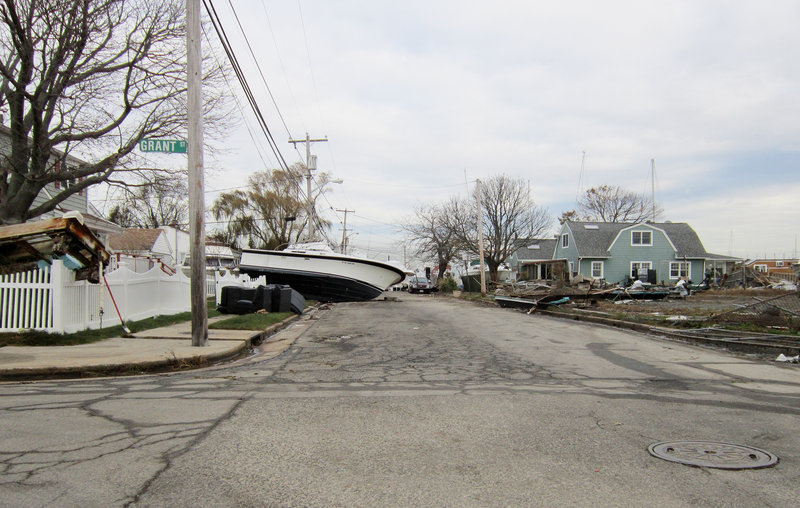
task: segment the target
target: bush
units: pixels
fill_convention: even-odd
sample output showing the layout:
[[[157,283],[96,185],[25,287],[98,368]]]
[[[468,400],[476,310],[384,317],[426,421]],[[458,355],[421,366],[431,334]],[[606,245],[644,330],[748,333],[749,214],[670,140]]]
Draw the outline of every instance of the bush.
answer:
[[[446,276],[438,281],[437,285],[440,292],[451,293],[459,288],[454,278]]]

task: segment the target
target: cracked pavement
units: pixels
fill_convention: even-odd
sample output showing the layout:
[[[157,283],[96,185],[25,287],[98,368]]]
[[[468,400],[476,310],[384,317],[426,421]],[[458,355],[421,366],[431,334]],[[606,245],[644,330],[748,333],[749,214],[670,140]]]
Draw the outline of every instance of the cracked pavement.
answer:
[[[278,338],[297,338],[283,355],[271,359],[255,356],[222,366],[175,374],[49,382],[0,384],[0,498],[3,506],[557,506],[686,506],[794,506],[800,446],[795,438],[800,427],[800,368],[670,342],[634,333],[427,296],[403,295],[402,300],[337,304],[289,327]],[[770,469],[734,471],[693,468],[655,459],[645,449],[654,442],[680,439],[720,441],[755,446],[776,453],[782,461]]]

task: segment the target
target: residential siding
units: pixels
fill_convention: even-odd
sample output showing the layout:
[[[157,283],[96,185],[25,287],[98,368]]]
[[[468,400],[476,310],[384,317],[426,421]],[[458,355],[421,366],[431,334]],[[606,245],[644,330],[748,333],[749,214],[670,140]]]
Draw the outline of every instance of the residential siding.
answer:
[[[55,210],[37,217],[40,219],[55,217],[59,217],[63,214],[63,210],[75,210],[84,213],[88,213],[88,196],[76,194],[70,196],[59,204]],[[35,198],[31,208],[34,208],[45,202],[55,195],[59,193],[61,189],[56,189],[53,183],[47,185]]]
[[[669,265],[663,266],[666,259],[674,259],[674,249],[662,231],[646,225],[640,225],[630,229],[623,229],[619,234],[609,249],[611,257],[605,265],[606,280],[610,282],[623,282],[630,274],[631,261],[649,261],[657,272],[657,280],[666,279],[664,270],[668,269]],[[631,246],[632,231],[650,231],[652,235],[652,246]]]
[[[84,213],[88,213],[88,197],[84,191],[83,195],[75,194],[69,197],[58,205],[63,210],[58,209],[32,219],[44,219],[54,217],[60,217],[64,210],[74,210]],[[34,208],[49,200],[63,189],[58,189],[52,183],[45,186],[36,197],[30,208]],[[4,157],[10,154],[11,148],[10,138],[8,133],[8,128],[4,127],[0,134],[0,157]],[[69,166],[79,166],[85,163],[79,159],[68,155],[66,160]],[[0,159],[1,163],[5,164],[5,160]]]
[[[573,271],[579,271],[578,260],[578,250],[574,235],[568,225],[564,224],[559,234],[558,241],[553,258],[554,259],[566,259],[573,263]],[[569,235],[569,244],[567,248],[562,247],[562,237],[565,233]]]

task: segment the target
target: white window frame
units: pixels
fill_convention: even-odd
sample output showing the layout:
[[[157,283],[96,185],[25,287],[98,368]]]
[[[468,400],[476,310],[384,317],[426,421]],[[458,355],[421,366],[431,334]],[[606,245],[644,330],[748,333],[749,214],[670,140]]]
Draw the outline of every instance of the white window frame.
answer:
[[[776,261],[776,267],[784,267],[784,261],[780,260],[781,261]]]
[[[571,274],[575,273],[574,268],[574,263],[571,261],[569,261],[569,268],[570,274]]]
[[[679,279],[683,277],[687,279],[691,279],[691,262],[687,261],[676,261],[670,262],[669,269],[669,276],[670,280],[674,280]],[[685,271],[683,273],[681,269],[683,267],[685,267]],[[677,275],[672,275],[676,272],[677,270]]]
[[[653,235],[651,230],[635,230],[631,232],[631,246],[641,247],[648,246],[653,246]],[[640,235],[640,242],[638,243],[634,242],[634,237],[638,232]],[[644,244],[644,237],[646,233],[649,237],[649,242]]]
[[[604,261],[591,261],[590,272],[592,277],[598,279],[604,279]],[[599,268],[599,274],[595,276],[595,268],[597,265]]]
[[[764,273],[768,272],[768,265],[766,264],[756,264],[752,266],[755,272]]]
[[[638,278],[638,273],[634,273],[634,265],[638,265],[637,272],[646,266],[647,270],[652,269],[652,261],[631,261],[630,264],[629,275],[634,279]]]
[[[566,233],[562,235],[561,240],[562,248],[569,248],[569,235],[570,234]]]

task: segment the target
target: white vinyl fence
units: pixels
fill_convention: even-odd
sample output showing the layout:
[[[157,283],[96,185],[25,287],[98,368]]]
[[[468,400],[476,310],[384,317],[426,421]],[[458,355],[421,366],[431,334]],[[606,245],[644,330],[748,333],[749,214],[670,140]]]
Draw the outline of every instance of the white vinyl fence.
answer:
[[[111,326],[121,324],[111,298],[112,293],[124,320],[137,320],[160,315],[166,315],[189,311],[191,307],[190,280],[180,272],[170,276],[156,267],[145,273],[135,273],[124,267],[105,274],[111,292],[104,286],[74,280],[74,273],[64,267],[62,261],[54,261],[51,267],[26,272],[0,276],[0,332],[16,331],[22,329],[36,329],[51,332],[70,333],[82,330]]]
[[[221,288],[227,286],[235,286],[253,288],[259,285],[266,285],[266,280],[264,276],[252,279],[247,275],[235,275],[227,271],[224,276],[217,273],[210,275],[207,281],[207,293],[209,297],[215,296],[217,305],[221,304]]]

